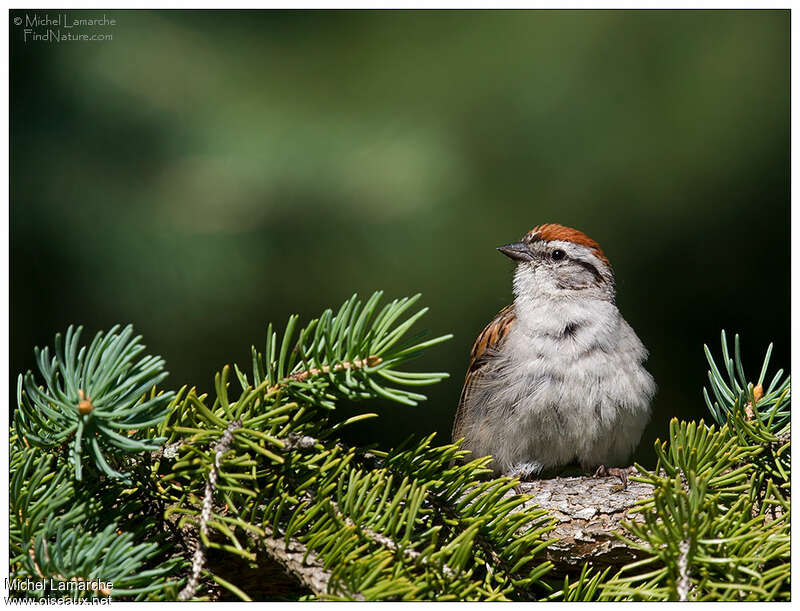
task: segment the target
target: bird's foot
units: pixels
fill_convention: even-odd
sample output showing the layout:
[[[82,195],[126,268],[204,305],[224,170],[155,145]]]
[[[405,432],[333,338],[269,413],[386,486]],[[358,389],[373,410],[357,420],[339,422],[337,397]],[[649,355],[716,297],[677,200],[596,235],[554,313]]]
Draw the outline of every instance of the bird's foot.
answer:
[[[604,465],[600,465],[594,473],[594,477],[601,477],[616,476],[622,481],[622,489],[627,489],[628,483],[628,475],[635,472],[635,466],[630,466],[626,468],[607,467]]]

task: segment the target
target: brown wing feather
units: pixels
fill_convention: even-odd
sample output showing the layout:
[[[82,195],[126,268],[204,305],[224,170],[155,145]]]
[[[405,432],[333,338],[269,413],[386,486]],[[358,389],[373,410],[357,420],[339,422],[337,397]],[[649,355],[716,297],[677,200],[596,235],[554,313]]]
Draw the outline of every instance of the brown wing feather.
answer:
[[[471,350],[470,360],[464,384],[459,401],[452,432],[453,442],[461,436],[461,431],[464,405],[471,389],[480,375],[481,370],[491,356],[502,344],[516,319],[514,305],[512,304],[502,309],[478,336]]]

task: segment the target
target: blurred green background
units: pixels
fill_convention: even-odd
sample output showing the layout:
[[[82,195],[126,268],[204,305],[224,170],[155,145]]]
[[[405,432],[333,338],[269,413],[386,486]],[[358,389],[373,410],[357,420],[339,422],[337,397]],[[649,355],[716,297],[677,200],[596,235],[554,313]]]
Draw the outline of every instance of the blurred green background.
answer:
[[[755,377],[768,342],[776,341],[771,372],[789,365],[790,21],[789,11],[104,11],[117,25],[77,28],[77,33],[113,34],[113,41],[27,42],[13,19],[65,12],[11,11],[11,376],[34,367],[33,345],[46,346],[72,322],[87,326],[86,338],[116,323],[132,322],[151,351],[166,357],[172,388],[187,384],[209,391],[214,373],[227,363],[249,364],[249,345],[263,346],[266,324],[299,312],[306,320],[356,292],[366,295],[381,287],[390,298],[420,292],[431,309],[423,324],[435,334],[454,332],[454,339],[428,353],[412,367],[451,372],[450,380],[428,389],[429,401],[416,408],[388,404],[360,406],[383,414],[351,431],[355,438],[393,445],[411,433],[449,432],[472,340],[511,296],[512,263],[494,250],[543,221],[579,227],[602,245],[617,272],[619,308],[651,351],[649,366],[659,385],[654,415],[636,458],[650,465],[653,439],[664,435],[670,417],[695,418],[706,414],[701,392],[706,379],[703,342],[719,353],[719,329],[742,333],[745,365]],[[103,11],[67,11],[68,20],[102,17]]]

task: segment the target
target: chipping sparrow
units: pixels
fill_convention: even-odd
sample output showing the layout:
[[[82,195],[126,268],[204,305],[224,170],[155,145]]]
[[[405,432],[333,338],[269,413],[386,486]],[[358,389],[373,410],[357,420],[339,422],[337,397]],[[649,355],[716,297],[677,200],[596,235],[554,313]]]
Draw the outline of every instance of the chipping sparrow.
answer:
[[[642,367],[648,352],[615,306],[615,280],[610,264],[597,243],[580,231],[554,223],[534,227],[521,241],[497,248],[518,263],[514,277],[514,303],[501,310],[476,339],[453,427],[453,440],[465,437],[462,447],[471,451],[474,457],[492,455],[494,472],[524,479],[550,473],[576,461],[584,470],[597,470],[595,475],[613,473],[627,482],[626,471],[609,467],[626,462],[638,443],[650,416],[650,403],[656,389],[652,376]]]

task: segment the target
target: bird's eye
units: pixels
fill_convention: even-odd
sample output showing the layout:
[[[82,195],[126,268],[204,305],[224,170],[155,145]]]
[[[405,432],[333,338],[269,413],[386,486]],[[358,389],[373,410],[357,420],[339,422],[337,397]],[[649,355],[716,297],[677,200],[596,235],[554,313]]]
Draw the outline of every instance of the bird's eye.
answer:
[[[557,249],[552,252],[552,259],[557,261],[565,258],[566,254],[563,250],[559,249]]]

